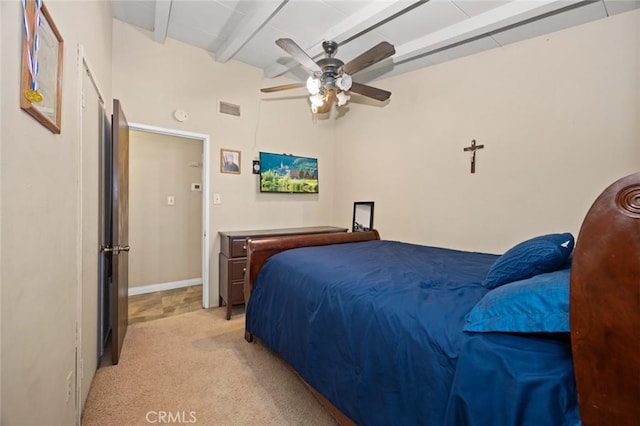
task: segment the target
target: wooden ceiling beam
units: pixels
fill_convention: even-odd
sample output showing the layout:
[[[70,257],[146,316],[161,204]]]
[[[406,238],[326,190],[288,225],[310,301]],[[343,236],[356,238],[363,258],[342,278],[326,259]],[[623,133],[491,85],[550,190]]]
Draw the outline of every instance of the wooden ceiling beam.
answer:
[[[158,42],[163,44],[166,39],[169,21],[171,10],[172,0],[156,0],[155,5],[154,29],[153,33],[153,37],[154,41]]]
[[[473,39],[477,37],[504,29],[566,8],[573,7],[579,3],[590,4],[591,0],[538,0],[534,1],[514,1],[490,10],[401,45],[395,47],[397,52],[393,57],[393,63],[401,63],[429,53]],[[386,64],[378,63],[367,70],[372,71]]]
[[[278,12],[278,10],[286,4],[289,0],[256,2],[256,6],[252,8],[252,12],[246,16],[239,25],[235,27],[232,33],[227,37],[227,41],[218,48],[215,53],[215,58],[216,62],[224,63],[230,59]]]

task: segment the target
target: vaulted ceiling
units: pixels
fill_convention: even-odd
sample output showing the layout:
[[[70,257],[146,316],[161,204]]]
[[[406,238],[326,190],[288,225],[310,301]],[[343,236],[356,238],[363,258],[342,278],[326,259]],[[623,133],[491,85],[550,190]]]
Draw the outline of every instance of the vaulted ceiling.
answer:
[[[213,60],[223,63],[232,59],[262,69],[265,77],[271,78],[282,75],[303,81],[309,73],[274,43],[279,38],[291,38],[310,56],[316,60],[324,56],[322,42],[329,39],[340,45],[335,56],[346,62],[382,41],[387,41],[395,46],[395,55],[363,70],[358,75],[358,80],[365,82],[396,75],[591,21],[640,7],[640,0],[427,0],[417,1],[395,0],[177,0],[112,0],[113,17],[151,31],[156,42],[164,43],[167,37],[211,51]]]

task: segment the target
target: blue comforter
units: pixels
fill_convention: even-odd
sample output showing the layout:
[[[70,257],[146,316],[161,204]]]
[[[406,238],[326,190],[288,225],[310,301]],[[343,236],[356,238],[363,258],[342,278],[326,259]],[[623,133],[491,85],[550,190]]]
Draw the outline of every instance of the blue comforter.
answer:
[[[473,334],[463,332],[465,315],[488,290],[480,285],[497,256],[387,241],[367,242],[295,249],[283,252],[269,259],[258,276],[247,310],[245,327],[292,366],[305,380],[354,421],[363,425],[441,425],[466,415],[466,395],[453,397],[459,404],[449,405],[459,356],[464,343]]]

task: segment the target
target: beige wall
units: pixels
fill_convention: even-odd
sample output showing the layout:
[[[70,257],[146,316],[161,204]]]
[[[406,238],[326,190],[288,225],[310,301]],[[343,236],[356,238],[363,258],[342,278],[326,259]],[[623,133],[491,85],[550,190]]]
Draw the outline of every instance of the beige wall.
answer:
[[[216,62],[209,52],[169,39],[163,44],[153,42],[150,33],[114,19],[113,24],[113,97],[120,99],[129,122],[211,135],[211,174],[210,191],[221,195],[222,204],[211,206],[210,306],[218,305],[218,273],[219,231],[322,225],[331,225],[333,207],[334,145],[333,123],[324,121],[314,122],[303,91],[263,99],[259,89],[280,81],[263,81],[260,70],[232,61],[222,64]],[[257,176],[251,174],[251,161],[257,158],[259,151],[283,152],[304,156],[313,156],[319,158],[320,195],[259,194]],[[220,173],[219,160],[220,147],[242,151],[242,171],[240,175]],[[217,104],[219,100],[240,105],[242,117],[238,118],[217,114]],[[185,110],[189,116],[188,120],[181,123],[172,118],[175,109]]]
[[[135,287],[201,278],[202,254],[201,243],[202,215],[202,191],[191,191],[191,183],[202,183],[202,141],[137,131],[130,131],[130,193],[129,244],[133,248],[129,253],[129,288]],[[169,195],[175,197],[175,205],[166,204]],[[193,163],[200,164],[194,168]]]
[[[2,367],[3,369],[2,355],[3,351],[2,346],[3,339],[2,338],[3,321],[2,320],[3,317],[0,311],[0,423],[3,417],[2,413],[3,409],[2,387]],[[2,207],[3,203],[2,186],[0,183],[0,268],[3,263],[2,246],[3,248],[2,239]],[[3,112],[2,114],[3,104],[1,101],[3,92],[4,81],[2,77],[3,75],[3,67],[0,65],[0,129],[4,128],[3,127]],[[2,170],[3,166],[2,155],[2,138],[3,134],[1,130],[0,131],[0,177],[3,176]],[[0,310],[2,306],[2,286],[3,288],[2,279],[3,275],[0,271]],[[2,24],[2,15],[5,9],[0,5],[0,24]],[[2,39],[2,30],[0,27],[0,39]],[[4,53],[3,52],[2,48],[0,48],[0,54]]]
[[[385,108],[353,104],[345,119],[337,121],[336,172],[334,224],[350,224],[353,201],[375,200],[375,226],[384,238],[490,252],[502,252],[519,240],[541,233],[569,231],[577,235],[584,215],[600,191],[618,178],[640,169],[640,11],[634,11],[428,68],[371,84],[394,92],[389,103]],[[477,174],[470,174],[470,156],[462,150],[473,138],[486,147],[477,153]]]
[[[65,402],[66,375],[75,369],[75,342],[77,291],[80,269],[77,253],[79,246],[79,120],[77,46],[82,42],[106,97],[111,95],[111,28],[110,7],[107,2],[71,2],[48,0],[46,4],[65,41],[62,101],[62,134],[54,135],[19,108],[22,19],[21,1],[0,1],[1,58],[1,107],[2,113],[0,183],[2,214],[0,225],[1,243],[0,273],[2,286],[1,326],[2,416],[0,421],[3,425],[44,424],[75,424],[74,394]]]

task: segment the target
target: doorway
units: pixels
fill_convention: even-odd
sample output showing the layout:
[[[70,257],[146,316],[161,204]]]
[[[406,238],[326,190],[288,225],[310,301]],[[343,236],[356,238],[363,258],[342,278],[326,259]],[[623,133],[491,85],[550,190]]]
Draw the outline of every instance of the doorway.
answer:
[[[143,286],[136,286],[135,277],[130,290],[130,295],[134,295],[193,286],[201,277],[202,287],[202,293],[201,304],[203,308],[209,308],[209,225],[210,221],[209,196],[210,166],[209,162],[210,140],[208,135],[163,128],[135,123],[128,123],[132,134],[138,134],[143,137],[152,137],[165,138],[165,142],[170,140],[187,148],[186,152],[190,149],[193,157],[193,147],[197,146],[202,155],[197,158],[183,158],[180,167],[184,167],[192,176],[183,177],[182,187],[186,184],[188,188],[179,195],[173,190],[163,193],[160,200],[154,200],[170,212],[174,212],[186,203],[193,203],[194,195],[201,200],[201,214],[200,225],[196,231],[200,236],[200,243],[199,268],[201,275],[196,279],[173,279],[157,280],[146,278]],[[135,258],[130,266],[132,274],[136,274],[137,268],[144,265],[136,264]],[[165,178],[172,179],[171,171],[167,169]],[[193,259],[186,255],[186,263],[193,262]],[[147,253],[152,257],[152,253]]]

